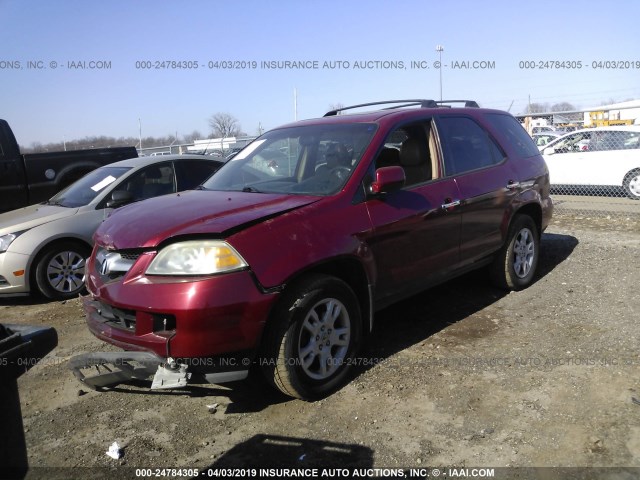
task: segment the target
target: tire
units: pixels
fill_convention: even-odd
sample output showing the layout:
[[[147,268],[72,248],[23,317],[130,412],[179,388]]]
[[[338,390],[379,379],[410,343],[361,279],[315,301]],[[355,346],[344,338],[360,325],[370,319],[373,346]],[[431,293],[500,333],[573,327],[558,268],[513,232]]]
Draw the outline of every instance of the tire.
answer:
[[[78,296],[85,288],[85,270],[86,260],[90,254],[89,247],[79,243],[66,241],[54,244],[45,248],[36,263],[35,276],[36,288],[47,298],[55,300],[64,300]]]
[[[625,177],[623,184],[626,193],[629,198],[635,200],[640,200],[640,169],[636,169],[628,173]]]
[[[495,258],[491,267],[491,274],[492,280],[496,286],[509,290],[522,290],[532,283],[537,267],[539,255],[539,237],[538,230],[532,218],[527,215],[517,215],[513,220],[510,226],[505,244]]]
[[[361,314],[357,299],[352,289],[343,281],[332,276],[314,274],[303,278],[287,290],[272,316],[265,332],[260,360],[263,374],[272,385],[288,396],[305,400],[322,398],[341,386],[347,375],[360,344],[361,336]]]

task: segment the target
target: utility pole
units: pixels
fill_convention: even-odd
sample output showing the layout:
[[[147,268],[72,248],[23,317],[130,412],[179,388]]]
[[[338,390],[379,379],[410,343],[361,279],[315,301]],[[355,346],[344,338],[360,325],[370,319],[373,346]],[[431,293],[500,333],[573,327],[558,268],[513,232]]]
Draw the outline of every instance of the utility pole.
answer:
[[[436,50],[439,54],[439,61],[440,69],[439,67],[440,73],[439,71],[440,83],[440,101],[444,100],[443,99],[442,90],[442,71],[443,67],[442,62],[442,52],[444,51],[444,47],[441,45],[436,45]]]

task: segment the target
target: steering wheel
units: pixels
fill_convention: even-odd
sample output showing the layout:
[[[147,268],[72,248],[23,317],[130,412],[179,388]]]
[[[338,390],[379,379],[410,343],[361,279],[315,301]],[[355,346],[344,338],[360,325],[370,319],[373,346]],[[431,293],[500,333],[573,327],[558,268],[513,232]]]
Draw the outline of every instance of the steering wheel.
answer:
[[[344,166],[333,167],[329,172],[329,177],[332,178],[342,181],[346,180],[350,174],[352,170],[348,167]]]

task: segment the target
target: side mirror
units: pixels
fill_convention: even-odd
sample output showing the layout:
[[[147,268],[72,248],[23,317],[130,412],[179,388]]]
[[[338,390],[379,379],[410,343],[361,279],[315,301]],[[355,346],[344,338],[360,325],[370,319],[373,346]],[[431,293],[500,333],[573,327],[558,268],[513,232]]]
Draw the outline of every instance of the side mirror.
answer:
[[[117,208],[131,202],[133,199],[131,192],[125,191],[117,190],[112,192],[111,199],[106,204],[106,208]]]
[[[370,187],[370,192],[375,195],[387,193],[400,189],[404,186],[405,180],[405,173],[401,166],[390,166],[388,167],[381,167],[375,171],[376,178]]]
[[[551,155],[555,153],[556,153],[556,151],[554,147],[548,147],[543,150],[543,154],[546,155]]]

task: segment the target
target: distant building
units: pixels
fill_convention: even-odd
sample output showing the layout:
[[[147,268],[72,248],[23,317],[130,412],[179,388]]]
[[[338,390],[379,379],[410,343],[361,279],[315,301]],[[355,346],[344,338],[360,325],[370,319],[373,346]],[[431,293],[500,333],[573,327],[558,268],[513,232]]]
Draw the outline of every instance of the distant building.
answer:
[[[587,109],[584,113],[584,122],[585,126],[592,126],[616,124],[629,124],[631,123],[640,124],[640,100],[632,100],[624,102],[607,105],[598,106]]]

